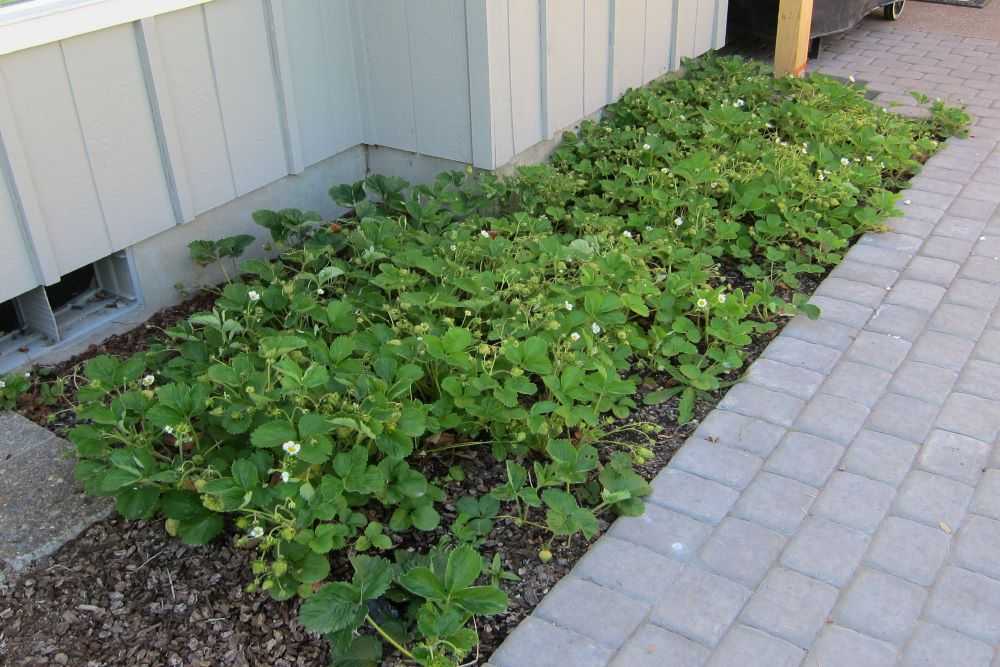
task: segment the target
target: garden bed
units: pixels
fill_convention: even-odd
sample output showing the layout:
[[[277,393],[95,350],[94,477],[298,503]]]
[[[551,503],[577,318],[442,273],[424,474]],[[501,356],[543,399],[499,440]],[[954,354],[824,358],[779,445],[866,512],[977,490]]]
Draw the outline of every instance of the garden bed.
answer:
[[[401,656],[434,667],[487,656],[618,514],[639,514],[652,477],[789,316],[817,314],[806,295],[860,233],[877,229],[893,212],[894,194],[946,136],[962,127],[963,113],[934,104],[930,121],[906,120],[871,107],[861,91],[825,78],[773,81],[759,65],[708,57],[691,66],[687,77],[633,92],[563,143],[550,166],[524,168],[512,179],[453,173],[422,189],[379,176],[331,192],[358,215],[331,223],[295,210],[256,214],[282,253],[278,262],[245,262],[243,276],[197,306],[164,315],[164,339],[148,340],[155,327],[114,339],[96,356],[57,369],[58,382],[36,383],[20,406],[28,414],[68,431],[83,459],[78,473],[90,492],[115,496],[122,514],[137,521],[166,516],[165,528],[192,544],[229,543],[168,549],[200,558],[197,570],[176,569],[197,604],[265,605],[279,621],[226,625],[243,644],[287,652],[289,665],[317,657],[288,616],[293,606],[261,601],[256,591],[269,590],[277,599],[305,598],[301,619],[357,664],[393,664]],[[175,597],[174,563],[140,562],[162,542],[157,523],[137,527],[117,520],[96,527],[6,594],[20,627],[51,627],[50,592],[64,586],[104,599],[72,550],[109,544],[132,530],[143,546],[122,558],[116,549],[98,558],[137,568],[165,568]],[[171,628],[192,638],[181,660],[199,660],[217,627],[185,610],[160,628],[155,662],[181,649]],[[192,247],[197,261],[229,261],[247,242],[237,237]],[[129,632],[154,626],[162,605],[122,605]],[[42,632],[6,640],[25,657],[51,643]],[[67,636],[110,633],[108,626],[75,617]],[[139,573],[109,585],[143,597]],[[110,641],[104,661],[114,665],[126,651]],[[205,577],[218,576],[228,593],[202,587]],[[267,664],[254,657],[227,654],[234,664]],[[11,377],[6,400],[27,381]]]

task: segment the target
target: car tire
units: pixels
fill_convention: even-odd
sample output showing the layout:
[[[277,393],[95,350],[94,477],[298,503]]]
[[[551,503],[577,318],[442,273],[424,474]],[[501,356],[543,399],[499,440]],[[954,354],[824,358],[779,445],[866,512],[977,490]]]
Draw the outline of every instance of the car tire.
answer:
[[[903,12],[905,4],[905,0],[898,0],[883,7],[884,18],[890,21],[894,21],[900,18]]]

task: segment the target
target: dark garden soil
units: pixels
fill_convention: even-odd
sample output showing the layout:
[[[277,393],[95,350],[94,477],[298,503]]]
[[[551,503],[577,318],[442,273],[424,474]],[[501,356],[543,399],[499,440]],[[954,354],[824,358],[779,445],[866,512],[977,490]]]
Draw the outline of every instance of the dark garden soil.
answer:
[[[325,640],[304,631],[296,621],[297,605],[242,590],[251,580],[249,551],[235,548],[230,535],[204,547],[189,547],[165,534],[161,522],[127,522],[117,517],[98,523],[42,563],[0,587],[0,665],[79,665],[83,667],[148,666],[310,666],[327,664]],[[580,538],[552,543],[553,560],[543,564],[537,556],[549,537],[548,532],[500,520],[481,550],[488,564],[500,552],[504,571],[516,574],[520,580],[500,583],[510,597],[509,610],[480,625],[480,662],[484,661],[584,554],[591,543]],[[36,382],[18,408],[23,414],[62,435],[74,424],[72,406],[80,363],[101,353],[124,357],[144,349],[163,336],[163,330],[194,313],[211,308],[215,295],[204,291],[180,305],[163,310],[135,330],[114,336],[57,366],[35,369]],[[455,516],[454,501],[465,495],[482,495],[504,481],[504,468],[480,448],[474,453],[460,449],[427,458],[423,471],[448,491],[439,532],[404,534],[403,548],[426,549],[440,539]],[[725,392],[697,403],[694,422],[678,425],[676,400],[637,409],[628,421],[657,423],[662,427],[651,447],[656,456],[638,469],[643,476],[652,480]],[[40,387],[55,378],[66,379],[66,394],[46,402]],[[747,353],[749,365],[777,332],[757,338]],[[448,467],[460,465],[466,474],[463,482],[444,480]],[[333,576],[348,569],[343,553],[333,564]],[[810,293],[822,277],[799,290]],[[390,656],[384,665],[398,665]],[[602,519],[601,532],[610,524]]]

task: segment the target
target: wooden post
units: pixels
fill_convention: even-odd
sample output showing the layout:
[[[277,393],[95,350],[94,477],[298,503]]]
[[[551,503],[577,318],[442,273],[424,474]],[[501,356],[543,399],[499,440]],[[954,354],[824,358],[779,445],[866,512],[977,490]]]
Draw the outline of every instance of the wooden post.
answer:
[[[812,14],[813,10],[813,0],[780,0],[774,63],[775,76],[784,76],[790,74],[794,76],[801,76],[805,69],[808,57]]]

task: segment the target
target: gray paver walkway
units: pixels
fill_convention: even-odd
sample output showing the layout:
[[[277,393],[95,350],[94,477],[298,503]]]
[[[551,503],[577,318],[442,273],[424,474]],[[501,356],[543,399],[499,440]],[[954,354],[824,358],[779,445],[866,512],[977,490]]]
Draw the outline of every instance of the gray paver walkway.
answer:
[[[872,20],[830,43],[817,69],[869,81],[882,104],[902,100],[906,114],[916,112],[905,93],[910,89],[968,104],[977,121],[970,138],[950,141],[902,195],[904,216],[890,222],[891,233],[865,236],[817,291],[822,319],[792,321],[656,480],[646,515],[619,520],[490,659],[494,667],[756,667],[1000,666],[1000,370],[1000,42],[910,31]]]
[[[0,413],[0,582],[4,576],[4,567],[17,572],[39,558],[50,554],[95,522],[109,514],[114,504],[107,499],[86,497],[74,477],[75,460],[71,457],[72,445],[16,413]]]

